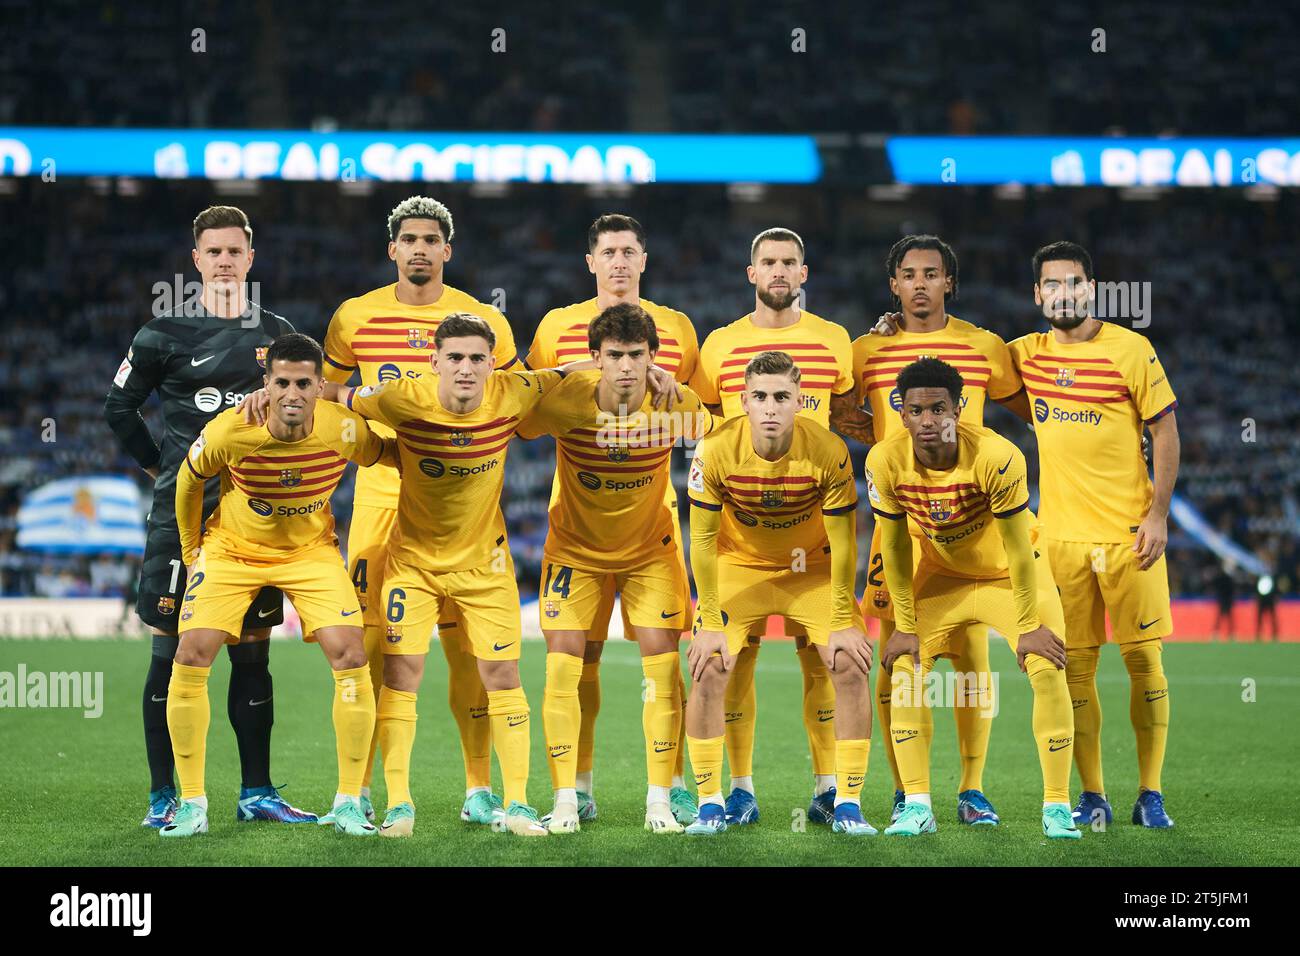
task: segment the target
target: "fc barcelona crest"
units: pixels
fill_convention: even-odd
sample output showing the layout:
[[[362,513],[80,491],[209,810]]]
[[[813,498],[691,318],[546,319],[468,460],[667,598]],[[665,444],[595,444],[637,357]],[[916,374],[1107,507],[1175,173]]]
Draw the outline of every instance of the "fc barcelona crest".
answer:
[[[546,601],[544,605],[544,613],[549,618],[557,618],[560,612],[554,601]]]
[[[302,480],[300,469],[295,468],[281,469],[279,482],[282,487],[293,487],[299,485]]]
[[[630,452],[626,447],[622,446],[612,445],[607,448],[607,457],[611,462],[620,463],[630,460]]]
[[[879,609],[883,609],[887,607],[889,602],[889,594],[887,590],[879,589],[874,589],[872,601],[874,606]]]
[[[472,433],[462,431],[452,433],[450,437],[450,441],[453,446],[459,447],[463,447],[471,444],[473,437]]]
[[[952,516],[951,503],[950,499],[929,499],[929,513],[931,518],[936,521],[946,521]]]
[[[174,614],[175,608],[175,598],[170,596],[163,596],[159,598],[157,606],[159,613],[166,615]]]
[[[181,616],[181,621],[188,621],[193,617],[194,609],[192,604],[187,604],[182,611]]]
[[[1073,368],[1059,367],[1055,381],[1055,385],[1059,387],[1071,387],[1075,381],[1075,371]]]
[[[766,508],[773,509],[781,507],[784,503],[783,492],[779,489],[764,489],[762,493],[762,505]]]
[[[401,642],[402,638],[402,625],[388,624],[386,627],[386,640],[391,644],[396,644]]]
[[[266,366],[266,358],[268,350],[268,346],[259,346],[255,348],[255,357],[259,366],[265,368]]]
[[[426,330],[422,328],[408,328],[407,344],[410,348],[417,349],[423,349],[427,347],[429,341]]]

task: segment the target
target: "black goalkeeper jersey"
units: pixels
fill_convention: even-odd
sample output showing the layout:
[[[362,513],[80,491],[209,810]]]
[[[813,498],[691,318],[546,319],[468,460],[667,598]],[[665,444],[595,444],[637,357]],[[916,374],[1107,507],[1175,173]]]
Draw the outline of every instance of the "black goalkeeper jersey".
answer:
[[[266,348],[278,336],[295,330],[287,320],[250,302],[250,313],[230,320],[209,313],[198,301],[193,301],[151,320],[138,331],[114,379],[105,403],[105,417],[124,448],[142,468],[158,467],[150,524],[175,523],[175,476],[190,446],[208,422],[226,408],[238,405],[246,395],[263,387]],[[161,398],[163,427],[161,449],[138,411],[155,389]],[[204,514],[209,515],[219,496],[219,480],[213,479],[206,488]]]

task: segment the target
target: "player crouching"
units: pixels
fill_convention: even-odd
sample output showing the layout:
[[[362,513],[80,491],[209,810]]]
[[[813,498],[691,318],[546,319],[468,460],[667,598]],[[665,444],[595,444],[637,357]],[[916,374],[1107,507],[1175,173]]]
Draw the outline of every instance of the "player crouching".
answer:
[[[238,643],[242,618],[258,590],[268,586],[282,588],[298,609],[306,639],[319,643],[334,673],[333,719],[338,753],[339,782],[333,810],[337,832],[370,837],[378,832],[363,816],[358,799],[375,717],[374,697],[359,622],[359,606],[338,548],[329,500],[349,460],[368,467],[383,458],[395,463],[395,446],[372,433],[363,419],[332,403],[317,401],[323,389],[321,348],[311,337],[294,333],[281,336],[268,349],[266,360],[270,415],[264,425],[246,422],[235,408],[214,418],[195,441],[177,476],[176,509],[183,556],[190,567],[180,618],[180,639],[168,693],[167,716],[183,798],[173,821],[158,832],[164,838],[191,836],[208,831],[204,769],[210,710],[207,685],[212,662],[223,643]],[[201,512],[205,479],[221,476],[220,505],[202,529]]]
[[[751,633],[761,633],[769,615],[780,615],[807,628],[808,638],[830,670],[836,698],[834,832],[857,837],[878,833],[861,815],[860,794],[867,770],[871,728],[870,650],[854,599],[856,487],[846,446],[839,437],[796,413],[801,408],[800,372],[787,353],[770,351],[755,356],[745,369],[744,415],[729,421],[699,443],[688,482],[691,505],[691,555],[699,601],[693,641],[687,654],[693,685],[686,707],[686,735],[699,798],[699,817],[686,831],[688,835],[714,835],[727,828],[721,785],[724,736],[724,699],[731,663]]]

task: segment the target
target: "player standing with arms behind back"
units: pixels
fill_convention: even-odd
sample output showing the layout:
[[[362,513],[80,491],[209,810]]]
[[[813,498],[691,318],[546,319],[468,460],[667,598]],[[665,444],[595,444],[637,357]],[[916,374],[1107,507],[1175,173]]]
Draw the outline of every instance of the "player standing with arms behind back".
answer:
[[[143,694],[145,741],[151,777],[149,811],[142,824],[159,829],[170,822],[179,804],[174,784],[174,758],[167,723],[168,688],[178,643],[177,616],[187,584],[175,514],[175,478],[188,450],[205,425],[225,407],[236,405],[261,386],[266,349],[275,338],[294,330],[287,321],[248,299],[244,282],[253,263],[252,230],[245,212],[235,207],[213,205],[194,218],[192,260],[202,279],[202,294],[155,317],[139,330],[116,376],[105,403],[105,417],[122,446],[155,481],[136,610],[152,633],[152,657]],[[268,588],[261,591],[244,617],[240,643],[227,649],[232,663],[227,710],[238,744],[243,782],[236,818],[243,821],[315,822],[316,816],[288,805],[270,783],[270,743],[274,714],[272,682],[268,662],[270,628],[283,620],[281,592]],[[159,448],[138,411],[155,390],[162,401],[163,439]],[[205,489],[203,518],[217,506],[221,485],[213,480]]]
[[[743,415],[744,372],[750,359],[765,350],[788,353],[800,371],[801,415],[828,429],[833,397],[852,393],[851,344],[846,329],[800,308],[800,291],[808,276],[803,240],[791,230],[770,227],[752,240],[748,279],[755,288],[754,311],[707,336],[691,386],[711,410],[729,420]],[[761,635],[754,634],[736,656],[727,687],[725,737],[732,786],[727,801],[727,823],[741,825],[757,822],[759,815],[752,774],[756,716],[754,672]],[[785,628],[796,640],[797,655],[803,675],[804,722],[812,757],[815,789],[808,819],[829,825],[833,819],[836,781],[834,716],[835,696],[830,674],[816,648],[809,646],[799,624]]]
[[[686,385],[698,363],[698,339],[688,316],[640,297],[640,280],[647,262],[645,230],[635,218],[618,214],[606,214],[597,218],[588,229],[586,264],[596,279],[596,297],[548,312],[539,323],[526,363],[536,370],[590,358],[588,332],[591,321],[609,307],[626,302],[642,307],[654,322],[660,342],[655,364]],[[601,702],[599,667],[616,593],[613,575],[607,575],[584,653],[578,696],[581,713],[581,729],[577,749],[576,788],[579,818],[583,822],[597,818],[593,784],[594,729]],[[679,740],[670,801],[675,818],[684,825],[695,819],[695,801],[682,779],[684,750]],[[685,577],[676,491],[669,484],[665,497],[673,513],[673,534]],[[630,640],[634,633],[625,609],[622,614],[625,634]],[[558,471],[552,490],[552,505],[560,491]],[[683,599],[690,603],[689,589]]]
[[[427,375],[436,330],[447,314],[464,313],[481,317],[496,335],[493,354],[497,371],[511,368],[517,359],[511,327],[500,311],[444,283],[444,267],[451,257],[455,230],[451,213],[440,201],[415,195],[398,204],[388,216],[388,257],[396,265],[397,281],[341,303],[330,322],[324,344],[327,381],[344,384],[359,370],[362,385],[378,385],[399,379],[418,380]],[[463,622],[451,612],[438,622],[439,642],[448,663],[449,704],[460,733],[466,780],[466,796],[460,819],[486,825],[501,816],[501,800],[491,791],[489,703]],[[383,589],[386,542],[396,521],[400,481],[396,469],[382,465],[358,473],[346,551],[350,575],[363,608]],[[382,686],[383,650],[373,643],[367,646],[375,695]],[[373,820],[370,793],[374,752],[373,747],[362,793],[362,806]],[[376,422],[375,431],[386,438],[393,432],[384,422]]]
[[[1067,622],[1068,676],[1075,717],[1075,756],[1083,789],[1074,813],[1077,823],[1110,822],[1113,814],[1103,784],[1100,741],[1101,713],[1095,678],[1100,649],[1107,639],[1106,616],[1130,677],[1130,714],[1137,742],[1139,790],[1131,821],[1154,829],[1174,826],[1164,808],[1161,779],[1170,715],[1168,682],[1163,671],[1161,639],[1173,632],[1166,560],[1167,518],[1179,463],[1180,445],[1175,415],[1176,397],[1150,342],[1140,334],[1093,316],[1096,288],[1090,254],[1078,244],[1062,241],[1039,248],[1033,256],[1035,300],[1052,329],[1018,338],[1009,345],[1031,398],[1040,458],[1040,512]],[[1143,426],[1151,431],[1155,483],[1149,479],[1141,447]]]

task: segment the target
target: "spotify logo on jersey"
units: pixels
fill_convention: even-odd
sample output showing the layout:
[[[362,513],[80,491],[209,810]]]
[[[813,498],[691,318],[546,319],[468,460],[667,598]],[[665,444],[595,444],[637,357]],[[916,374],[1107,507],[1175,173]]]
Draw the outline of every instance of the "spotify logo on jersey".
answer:
[[[1049,413],[1049,407],[1043,399],[1037,397],[1033,404],[1034,416],[1039,423],[1043,423],[1047,420]]]
[[[734,514],[737,520],[743,525],[749,527],[753,527],[757,525],[757,518],[743,511],[735,510]]]
[[[595,491],[601,488],[602,483],[599,477],[589,472],[583,471],[578,471],[577,476],[581,484],[588,489]]]
[[[250,498],[248,504],[251,510],[263,517],[270,516],[274,510],[272,505],[262,499]]]
[[[433,478],[438,478],[444,475],[445,467],[440,461],[426,457],[419,462],[419,469],[427,476]]]
[[[219,389],[210,386],[199,389],[194,396],[194,402],[199,411],[210,412],[216,410],[222,403],[222,394]]]
[[[379,368],[377,376],[380,383],[400,379],[402,375],[399,367],[393,364],[384,364]]]
[[[889,397],[889,403],[891,408],[896,411],[902,410],[902,402],[900,393],[898,389],[895,388],[891,390]]]

